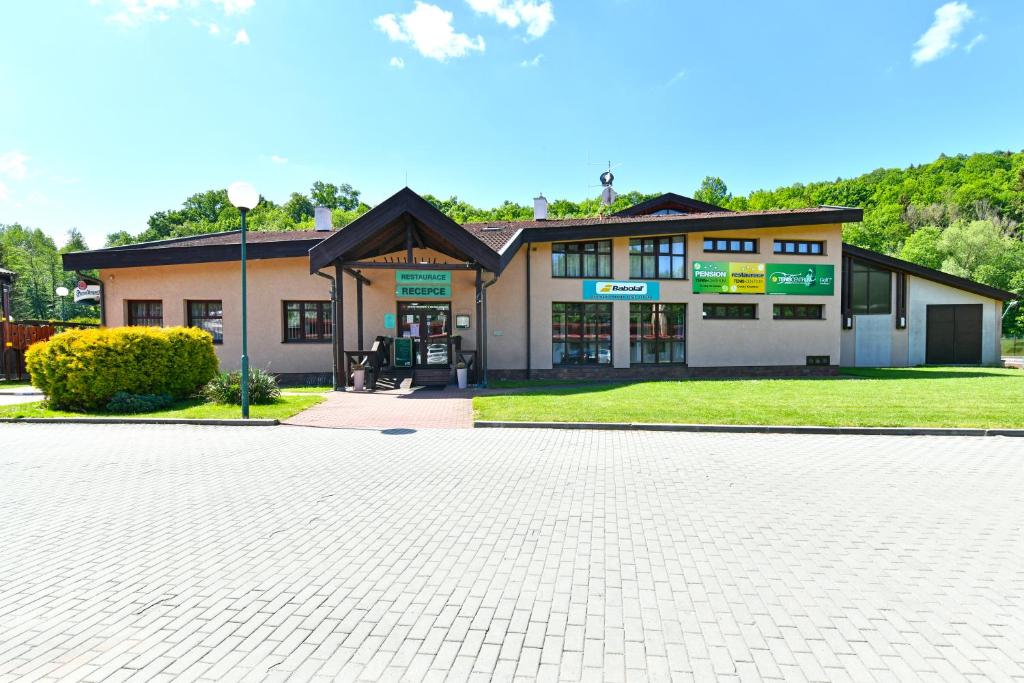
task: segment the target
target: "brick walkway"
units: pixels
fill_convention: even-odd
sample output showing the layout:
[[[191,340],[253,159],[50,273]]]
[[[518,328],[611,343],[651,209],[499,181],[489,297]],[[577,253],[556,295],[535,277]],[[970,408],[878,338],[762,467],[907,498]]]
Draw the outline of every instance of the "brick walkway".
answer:
[[[1020,681],[1024,676],[1024,453],[1020,439],[696,434],[537,430],[425,430],[410,434],[369,430],[0,424],[0,680],[118,681],[602,680]]]
[[[427,390],[421,389],[366,393],[354,392],[329,392],[324,402],[287,420],[288,424],[303,426],[331,428],[380,428],[384,429],[471,428],[473,420],[471,391],[448,387],[442,390]]]

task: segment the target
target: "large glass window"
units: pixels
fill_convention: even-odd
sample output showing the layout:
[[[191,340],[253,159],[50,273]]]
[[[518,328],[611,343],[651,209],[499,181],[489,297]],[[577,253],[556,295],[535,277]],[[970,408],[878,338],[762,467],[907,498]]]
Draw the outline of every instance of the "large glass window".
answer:
[[[305,301],[299,302],[292,301],[284,303],[284,342],[289,343],[314,342],[328,342],[332,340],[333,328],[331,314],[331,303],[327,301]]]
[[[129,326],[150,326],[159,327],[163,325],[162,306],[162,301],[156,300],[149,301],[127,301],[127,322]]]
[[[853,261],[851,281],[851,306],[853,315],[891,314],[891,272],[886,270],[878,269],[858,261]]]
[[[631,239],[629,243],[630,269],[630,277],[637,279],[686,279],[685,235],[674,236]]]
[[[612,278],[611,256],[612,246],[610,239],[601,241],[587,242],[552,243],[552,276],[562,278]]]
[[[631,364],[668,363],[685,363],[685,342],[686,308],[685,304],[664,304],[630,303],[630,342]]]
[[[595,364],[612,365],[612,303],[552,303],[552,361],[554,365],[568,365]]]
[[[209,300],[207,301],[187,301],[187,314],[188,326],[203,329],[211,334],[214,344],[223,344],[223,311],[222,302],[218,300]]]

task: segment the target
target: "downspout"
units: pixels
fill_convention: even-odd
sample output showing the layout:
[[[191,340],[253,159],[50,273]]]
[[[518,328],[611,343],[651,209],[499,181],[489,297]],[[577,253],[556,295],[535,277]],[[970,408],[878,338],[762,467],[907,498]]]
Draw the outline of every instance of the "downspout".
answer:
[[[526,244],[526,362],[527,380],[531,380],[532,370],[532,347],[531,320],[532,316],[531,305],[531,266],[532,258],[531,256],[532,244],[528,241]]]
[[[106,327],[105,287],[100,279],[85,275],[80,271],[75,271],[78,278],[87,283],[99,286],[100,290],[100,297],[99,301],[100,313],[100,323],[101,327]]]
[[[337,389],[338,385],[337,381],[338,373],[338,356],[337,352],[338,344],[338,338],[333,329],[336,325],[336,317],[338,313],[337,290],[335,277],[317,270],[314,274],[324,278],[330,280],[331,284],[332,331],[332,388]]]
[[[481,324],[483,347],[481,351],[482,359],[482,376],[481,387],[487,388],[487,352],[486,350],[488,342],[487,331],[487,289],[498,281],[498,275],[495,275],[492,279],[482,284],[481,291],[482,307]]]

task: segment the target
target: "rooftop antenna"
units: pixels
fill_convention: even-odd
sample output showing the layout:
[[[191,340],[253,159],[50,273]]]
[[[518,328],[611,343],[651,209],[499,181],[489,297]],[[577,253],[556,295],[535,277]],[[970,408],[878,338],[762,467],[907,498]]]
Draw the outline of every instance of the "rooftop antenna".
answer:
[[[619,196],[612,186],[615,178],[612,172],[614,169],[619,167],[623,164],[617,164],[613,165],[609,159],[606,169],[599,176],[600,187],[602,188],[600,196],[603,206],[611,206]],[[597,186],[589,186],[588,189],[592,188]]]

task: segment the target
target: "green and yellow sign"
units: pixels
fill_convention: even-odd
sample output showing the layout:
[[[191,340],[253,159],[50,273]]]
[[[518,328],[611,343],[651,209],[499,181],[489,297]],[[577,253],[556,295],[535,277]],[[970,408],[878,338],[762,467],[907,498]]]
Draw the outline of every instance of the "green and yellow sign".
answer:
[[[693,266],[693,293],[745,294],[788,294],[818,296],[830,296],[834,294],[834,266],[814,264],[776,264],[700,261],[694,261]]]
[[[762,294],[765,293],[765,264],[757,263],[695,261],[693,265],[693,293]]]
[[[788,264],[768,264],[766,290],[768,294],[790,294],[801,295],[830,296],[834,294],[834,265]]]

